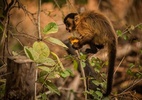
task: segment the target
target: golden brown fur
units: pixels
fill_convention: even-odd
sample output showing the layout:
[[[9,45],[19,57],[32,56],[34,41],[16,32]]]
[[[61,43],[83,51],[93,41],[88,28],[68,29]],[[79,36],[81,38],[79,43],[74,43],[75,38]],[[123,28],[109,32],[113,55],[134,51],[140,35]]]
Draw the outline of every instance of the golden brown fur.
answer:
[[[74,49],[80,49],[83,45],[88,44],[90,45],[91,50],[88,50],[88,53],[96,53],[95,49],[96,50],[97,50],[103,47],[103,46],[107,46],[108,48],[108,63],[109,61],[108,70],[107,88],[105,95],[104,93],[104,96],[108,96],[111,92],[112,88],[113,78],[114,67],[115,63],[116,53],[117,37],[113,27],[111,23],[108,19],[108,18],[103,15],[100,13],[93,11],[89,11],[91,12],[85,12],[81,14],[72,13],[66,16],[64,20],[64,22],[66,26],[66,28],[69,32],[73,31],[77,31],[78,34],[80,34],[80,38],[76,38],[76,39],[80,40],[72,45]],[[72,18],[72,22],[71,20]]]

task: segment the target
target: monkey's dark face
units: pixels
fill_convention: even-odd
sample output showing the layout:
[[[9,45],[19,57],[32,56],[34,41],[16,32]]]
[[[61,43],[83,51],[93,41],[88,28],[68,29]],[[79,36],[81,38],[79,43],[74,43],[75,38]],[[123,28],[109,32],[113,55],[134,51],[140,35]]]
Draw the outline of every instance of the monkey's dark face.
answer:
[[[76,26],[75,25],[74,20],[70,18],[69,18],[65,21],[66,29],[66,30],[70,32],[74,31]]]
[[[66,30],[70,32],[74,31],[76,27],[74,19],[77,14],[78,13],[71,13],[67,15],[64,19],[64,23],[66,26]]]

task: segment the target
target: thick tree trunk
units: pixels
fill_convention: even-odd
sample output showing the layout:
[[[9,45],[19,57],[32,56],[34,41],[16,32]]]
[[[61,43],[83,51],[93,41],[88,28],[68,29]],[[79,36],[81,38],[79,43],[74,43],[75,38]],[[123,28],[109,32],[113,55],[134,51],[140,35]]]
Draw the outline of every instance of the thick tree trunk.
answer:
[[[14,57],[9,57],[7,60],[7,73],[12,73],[7,76],[6,86],[5,99],[6,100],[34,100],[35,98],[35,62],[34,64],[31,60],[26,58],[27,57],[21,56],[12,56]]]

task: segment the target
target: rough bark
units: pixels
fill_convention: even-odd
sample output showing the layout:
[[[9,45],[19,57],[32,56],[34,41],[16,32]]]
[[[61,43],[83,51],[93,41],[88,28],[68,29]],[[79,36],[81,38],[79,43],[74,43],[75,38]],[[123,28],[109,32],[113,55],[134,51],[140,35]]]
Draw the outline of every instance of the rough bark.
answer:
[[[35,63],[34,63],[30,60],[23,56],[12,56],[7,59],[7,73],[10,73],[7,77],[6,85],[5,100],[34,100],[35,98]]]

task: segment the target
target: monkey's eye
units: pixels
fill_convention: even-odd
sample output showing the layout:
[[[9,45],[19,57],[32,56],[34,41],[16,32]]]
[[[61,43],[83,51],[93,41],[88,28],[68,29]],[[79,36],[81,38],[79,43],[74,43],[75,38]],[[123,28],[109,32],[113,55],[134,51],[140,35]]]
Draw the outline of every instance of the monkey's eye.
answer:
[[[70,23],[66,23],[66,26],[69,27],[70,27]]]

